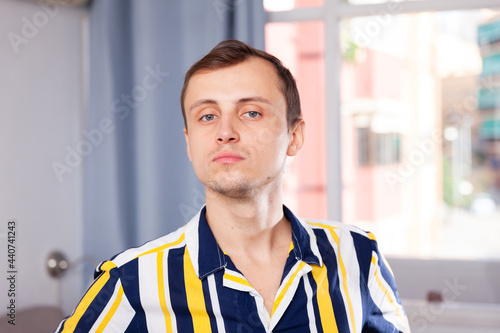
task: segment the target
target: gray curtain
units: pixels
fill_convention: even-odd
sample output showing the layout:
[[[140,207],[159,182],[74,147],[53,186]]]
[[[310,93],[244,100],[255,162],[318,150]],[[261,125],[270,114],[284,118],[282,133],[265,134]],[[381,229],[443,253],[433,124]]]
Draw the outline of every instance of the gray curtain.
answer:
[[[100,260],[104,260],[121,251],[165,234],[186,223],[204,203],[204,189],[197,179],[187,158],[179,96],[185,71],[220,41],[229,38],[236,38],[259,48],[264,48],[264,28],[265,18],[262,1],[248,0],[93,0],[90,10],[90,80],[89,107],[83,135],[88,153],[84,161],[84,252]]]

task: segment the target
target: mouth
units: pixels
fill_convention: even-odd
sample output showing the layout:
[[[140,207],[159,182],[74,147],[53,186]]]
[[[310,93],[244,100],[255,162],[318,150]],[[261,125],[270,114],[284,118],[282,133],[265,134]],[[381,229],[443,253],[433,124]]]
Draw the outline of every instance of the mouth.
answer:
[[[236,163],[244,160],[244,158],[240,155],[236,153],[232,152],[220,152],[214,157],[212,161],[216,163],[223,164],[234,164]]]

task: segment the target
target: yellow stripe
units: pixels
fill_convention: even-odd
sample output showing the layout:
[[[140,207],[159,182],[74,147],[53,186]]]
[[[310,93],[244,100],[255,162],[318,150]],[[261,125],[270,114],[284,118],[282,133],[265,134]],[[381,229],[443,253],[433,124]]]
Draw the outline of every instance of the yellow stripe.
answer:
[[[77,325],[79,321],[90,305],[95,298],[109,279],[110,275],[109,270],[117,266],[111,262],[106,262],[100,267],[104,272],[94,283],[90,288],[81,301],[75,310],[72,316],[66,320],[62,333],[69,333],[73,332]]]
[[[230,275],[226,273],[224,275],[224,279],[225,279],[241,284],[251,288],[253,288],[246,279],[241,278],[237,276]]]
[[[405,320],[401,313],[400,308],[394,301],[389,293],[387,289],[383,284],[380,278],[380,275],[378,267],[377,262],[374,256],[372,256],[372,260],[371,260],[375,268],[375,272],[374,272],[377,283],[383,292],[384,294],[388,299],[390,303],[395,309],[398,316],[404,323]]]
[[[298,273],[306,264],[305,262],[301,262],[298,266],[298,267],[289,279],[279,295],[278,296],[274,303],[272,312],[271,317],[273,316],[275,311],[283,299],[286,293],[291,285],[295,279]]]
[[[292,251],[294,249],[294,245],[292,240],[290,243],[290,246],[288,252]]]
[[[329,225],[318,223],[314,223],[305,221],[309,224],[309,225],[319,227],[325,229],[335,229],[338,228],[330,225]]]
[[[171,317],[167,307],[165,295],[164,275],[163,264],[163,259],[164,251],[159,251],[157,257],[157,270],[158,282],[159,296],[160,304],[162,311],[164,315],[165,321],[166,332],[173,332],[172,327]]]
[[[349,314],[351,320],[352,326],[352,330],[356,333],[356,327],[355,323],[354,312],[352,302],[349,293],[348,289],[347,276],[347,272],[344,265],[339,245],[340,241],[338,235],[334,232],[335,227],[318,223],[309,223],[312,225],[321,227],[328,230],[332,236],[334,240],[337,245],[338,251],[338,261],[342,275],[342,285],[346,299],[348,304]]]
[[[163,245],[145,252],[138,255],[135,258],[152,253],[158,252],[166,249],[172,246],[174,246],[180,244],[185,238],[185,234],[183,233],[179,238],[179,239],[173,242],[169,243]]]
[[[386,266],[393,277],[394,277],[394,274],[390,266],[385,257],[381,255],[383,261]],[[369,239],[376,241],[376,238],[374,234],[370,232],[367,232]]]
[[[330,290],[327,275],[326,264],[321,267],[312,264],[312,274],[317,286],[317,300],[323,331],[331,333],[338,332],[338,327],[337,327],[333,309],[331,296],[329,290]]]
[[[212,331],[209,318],[206,310],[202,283],[195,271],[186,247],[184,257],[184,269],[185,285],[188,307],[192,317],[193,322],[194,332],[203,333]]]
[[[122,297],[124,292],[122,286],[120,286],[115,300],[112,305],[109,311],[106,315],[101,323],[98,327],[96,331],[97,332],[102,332],[109,322],[116,311],[121,302]]]
[[[394,273],[393,273],[392,269],[384,256],[380,254],[385,265],[393,277],[394,277]]]

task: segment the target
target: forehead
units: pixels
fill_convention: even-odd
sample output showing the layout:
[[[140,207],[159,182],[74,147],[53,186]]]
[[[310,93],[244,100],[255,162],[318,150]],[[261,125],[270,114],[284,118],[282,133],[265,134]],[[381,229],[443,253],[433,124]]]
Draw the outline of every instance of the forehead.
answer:
[[[201,71],[194,74],[191,78],[187,87],[184,101],[186,108],[189,108],[189,103],[198,98],[212,98],[217,99],[240,98],[244,95],[249,95],[264,96],[270,99],[283,99],[284,97],[280,88],[281,86],[279,77],[273,65],[266,60],[256,57],[252,57],[238,64],[232,66],[210,71]]]

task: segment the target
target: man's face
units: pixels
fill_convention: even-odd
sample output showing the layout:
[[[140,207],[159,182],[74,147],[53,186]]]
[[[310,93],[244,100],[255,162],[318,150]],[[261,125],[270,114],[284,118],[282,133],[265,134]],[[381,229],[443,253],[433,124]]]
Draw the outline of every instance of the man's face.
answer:
[[[195,172],[202,183],[209,189],[230,197],[240,198],[253,196],[260,189],[271,186],[281,186],[281,178],[286,156],[294,156],[302,144],[302,136],[303,124],[288,131],[286,117],[286,101],[279,87],[279,79],[273,66],[265,60],[253,57],[237,65],[213,71],[197,73],[191,77],[184,100],[188,131],[184,128],[187,144],[187,151]]]

